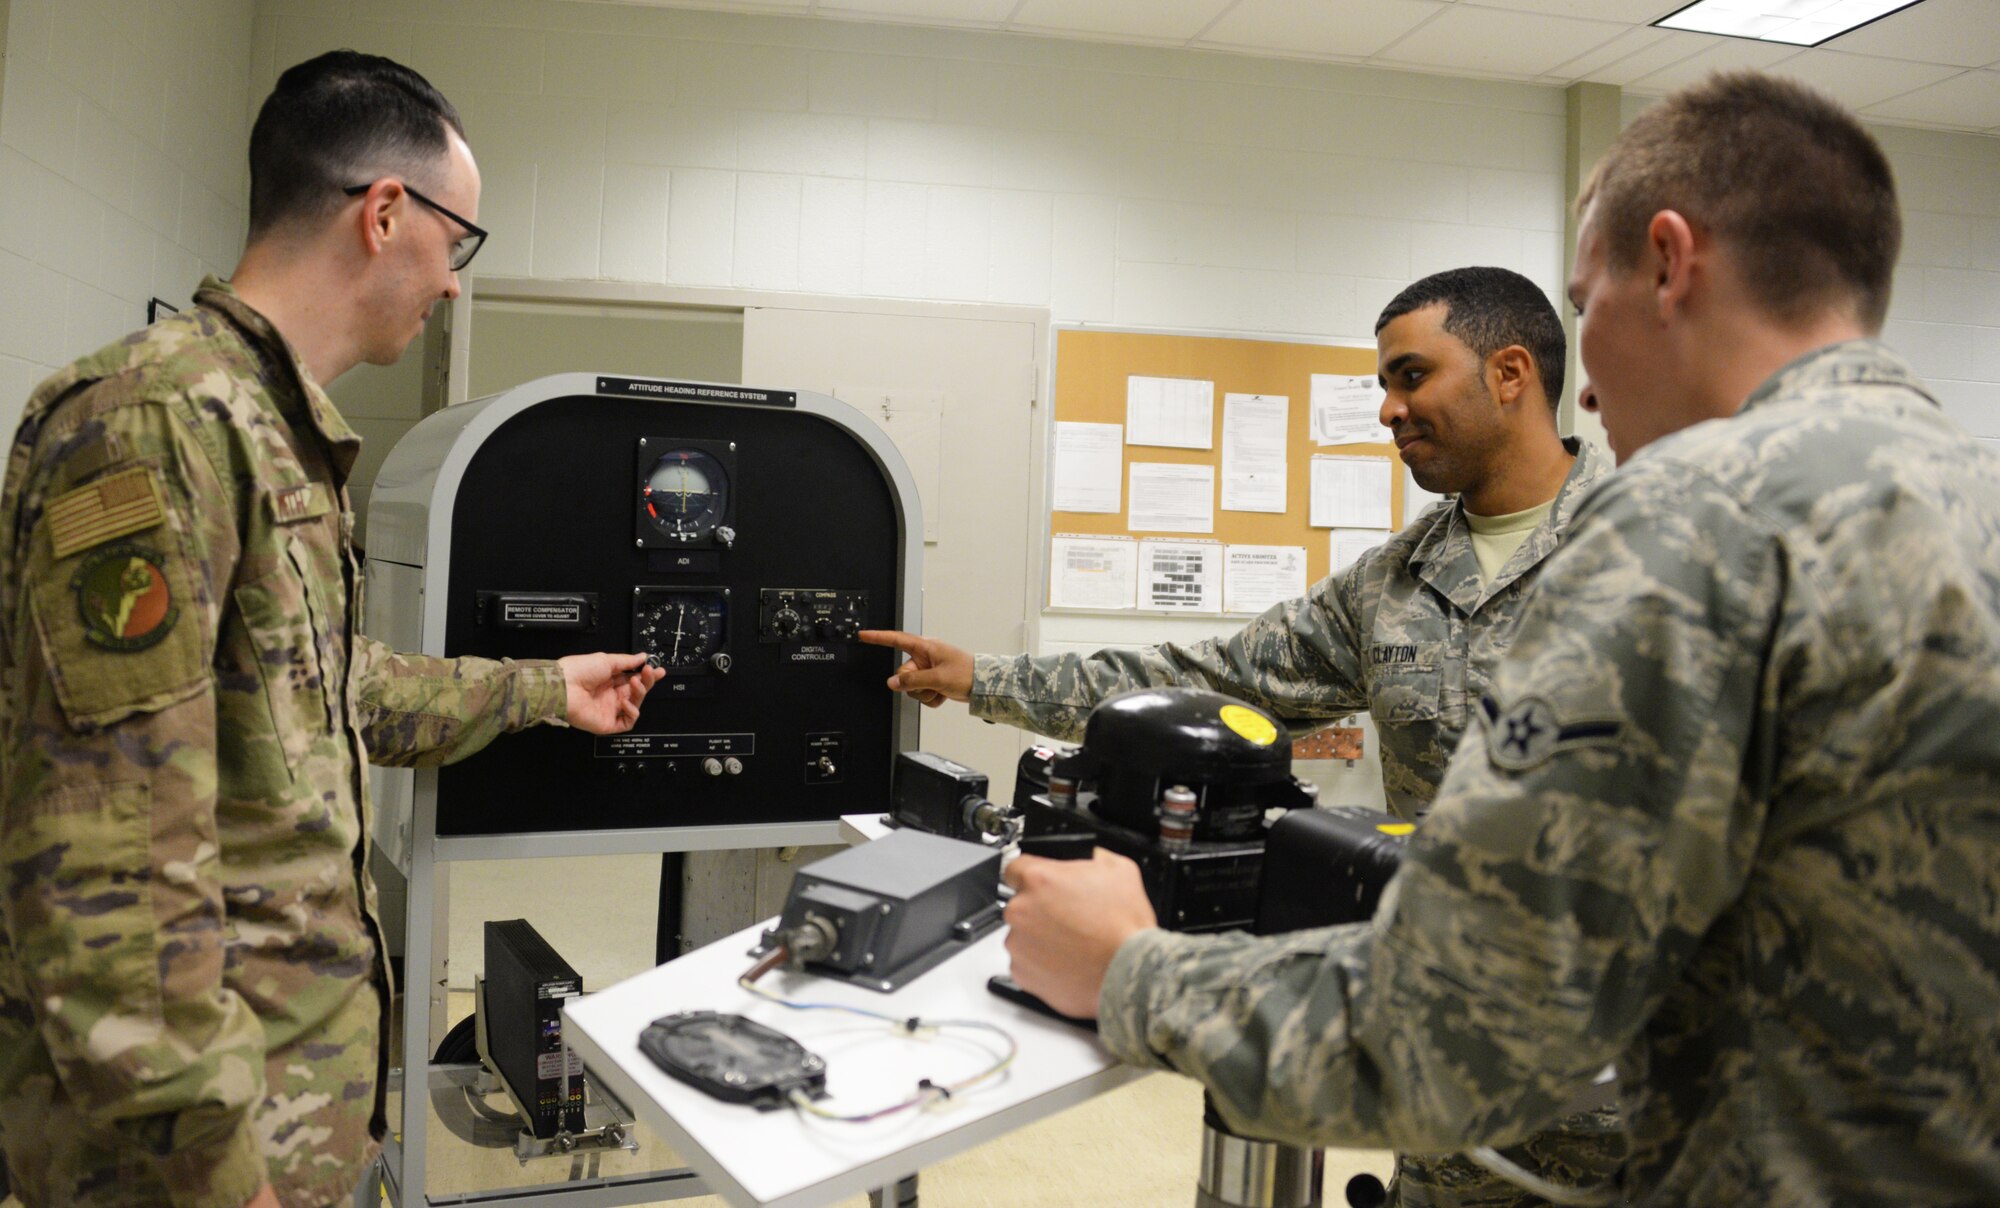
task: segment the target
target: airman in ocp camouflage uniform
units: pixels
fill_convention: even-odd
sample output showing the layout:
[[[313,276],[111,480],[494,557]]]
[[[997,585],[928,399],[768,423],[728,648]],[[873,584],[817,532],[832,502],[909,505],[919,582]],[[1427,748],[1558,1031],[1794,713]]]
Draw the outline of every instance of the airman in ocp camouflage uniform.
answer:
[[[350,1194],[384,1134],[385,1023],[391,993],[367,866],[366,762],[432,766],[470,755],[502,731],[564,720],[607,734],[628,728],[656,673],[638,656],[576,655],[550,663],[398,655],[359,633],[361,583],[345,484],[360,443],[319,386],[365,357],[393,361],[439,296],[454,296],[473,229],[386,172],[422,173],[438,195],[476,213],[477,177],[447,104],[414,73],[375,57],[340,51],[286,71],[252,134],[252,238],[233,285],[204,281],[194,308],[82,359],[36,391],[9,452],[0,530],[0,1138],[18,1195],[33,1206],[328,1204]],[[252,286],[289,316],[286,331],[246,300]],[[383,96],[402,126],[380,147]],[[343,195],[342,180],[369,169],[382,174]],[[275,206],[265,187],[290,186],[292,202]]]
[[[1870,135],[1838,105],[1792,81],[1744,73],[1714,77],[1647,110],[1614,141],[1587,188],[1571,296],[1609,441],[1627,460],[1580,508],[1376,918],[1369,924],[1270,938],[1171,935],[1155,929],[1131,863],[1101,854],[1087,866],[1022,858],[1008,869],[1015,979],[1065,1011],[1097,1009],[1105,1042],[1124,1058],[1194,1073],[1238,1126],[1309,1142],[1427,1146],[1504,1143],[1547,1119],[1612,1061],[1633,1142],[1623,1189],[1642,1205],[2000,1204],[2000,725],[2000,461],[1948,421],[1902,361],[1871,337],[1885,317],[1900,232],[1891,168]]]
[[[191,310],[82,360],[36,392],[12,448],[0,519],[8,643],[0,652],[7,688],[0,862],[7,868],[0,964],[0,1127],[21,1186],[88,1203],[243,1204],[268,1177],[286,1202],[326,1203],[347,1192],[380,1133],[384,1022],[389,992],[365,858],[365,762],[436,765],[475,751],[500,732],[563,717],[567,691],[558,665],[399,656],[359,633],[360,599],[343,481],[360,443],[269,324],[211,279]]]
[[[1298,599],[1278,604],[1228,639],[1039,657],[974,655],[911,634],[864,634],[862,639],[900,645],[913,656],[896,683],[968,701],[973,715],[1069,740],[1080,740],[1090,709],[1113,694],[1147,686],[1200,686],[1257,703],[1304,728],[1362,710],[1370,711],[1380,737],[1385,795],[1391,811],[1415,821],[1427,810],[1460,737],[1469,725],[1541,569],[1560,542],[1576,509],[1608,467],[1596,447],[1557,437],[1550,399],[1560,394],[1566,349],[1559,321],[1540,287],[1508,269],[1454,269],[1416,281],[1386,306],[1376,325],[1385,398],[1382,416],[1419,484],[1454,495]],[[1509,1152],[1510,1159],[1561,1186],[1601,1185],[1617,1167],[1624,1143],[1613,1108],[1576,1113]],[[1536,1208],[1546,1202],[1458,1155],[1399,1154],[1392,1194],[1401,1208]]]

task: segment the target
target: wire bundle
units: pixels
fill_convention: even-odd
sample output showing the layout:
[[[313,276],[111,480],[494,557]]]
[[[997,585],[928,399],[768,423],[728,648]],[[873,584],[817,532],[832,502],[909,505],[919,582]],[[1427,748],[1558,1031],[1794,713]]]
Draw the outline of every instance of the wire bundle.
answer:
[[[805,1002],[788,999],[753,983],[750,973],[737,981],[740,988],[766,1000],[797,1011],[834,1011],[885,1022],[906,1036],[933,1035],[947,1028],[984,1031],[1001,1037],[1006,1051],[992,1066],[956,1082],[939,1083],[927,1078],[919,1081],[914,1095],[891,1105],[865,1113],[841,1113],[823,1106],[801,1091],[793,1090],[787,1098],[799,1112],[822,1119],[848,1123],[867,1123],[914,1108],[939,1103],[1002,1074],[1018,1056],[1018,1044],[1012,1034],[995,1024],[978,1020],[926,1020],[916,1016],[902,1017],[832,1002]]]

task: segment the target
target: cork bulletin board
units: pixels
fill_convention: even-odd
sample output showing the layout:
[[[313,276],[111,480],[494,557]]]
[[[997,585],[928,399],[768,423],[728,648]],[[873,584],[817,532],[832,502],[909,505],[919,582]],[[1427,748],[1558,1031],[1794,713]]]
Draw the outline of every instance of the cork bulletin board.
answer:
[[[1072,329],[1057,331],[1052,415],[1053,421],[1125,425],[1129,378],[1198,379],[1214,383],[1213,429],[1208,449],[1125,444],[1122,449],[1121,508],[1116,512],[1050,511],[1050,538],[1070,535],[1218,541],[1222,545],[1296,546],[1306,550],[1308,585],[1330,573],[1329,529],[1311,525],[1311,462],[1318,455],[1379,457],[1389,459],[1391,532],[1403,525],[1406,478],[1392,443],[1386,440],[1337,445],[1319,445],[1310,428],[1313,374],[1375,375],[1375,349],[1280,341]],[[1222,507],[1225,397],[1233,393],[1287,398],[1284,512],[1229,511]],[[1135,462],[1213,466],[1216,483],[1212,533],[1135,532],[1130,527],[1130,466]],[[1149,612],[1142,599],[1137,612]]]

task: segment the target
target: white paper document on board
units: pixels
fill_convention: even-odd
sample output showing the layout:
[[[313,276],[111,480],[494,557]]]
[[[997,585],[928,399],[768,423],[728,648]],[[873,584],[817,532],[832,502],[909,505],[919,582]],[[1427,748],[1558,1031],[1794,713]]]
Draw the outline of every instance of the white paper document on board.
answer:
[[[1377,378],[1371,375],[1340,375],[1312,374],[1311,378],[1310,425],[1313,438],[1322,446],[1385,441],[1390,438],[1379,420],[1383,394]]]
[[[1139,605],[1144,608],[1196,611],[1217,611],[1220,605],[1219,588],[1222,572],[1222,545],[1212,541],[1177,541],[1146,539],[1139,541],[1140,590]]]
[[[1315,455],[1311,462],[1311,502],[1309,522],[1312,527],[1389,528],[1391,513],[1392,463],[1389,458],[1375,457]]]
[[[1214,530],[1215,466],[1172,463],[1151,463],[1133,462],[1130,467],[1128,530],[1211,534]]]
[[[1442,501],[1446,497],[1429,491],[1419,485],[1412,474],[1405,468],[1404,523],[1406,527],[1420,515],[1422,511],[1435,503]]]
[[[1130,538],[1057,535],[1051,541],[1050,607],[1068,608],[1130,609],[1134,607],[1137,563],[1137,542]]]
[[[1207,380],[1151,377],[1128,375],[1127,440],[1129,444],[1199,449],[1213,449],[1213,429],[1214,383]]]
[[[1302,547],[1284,546],[1228,545],[1225,554],[1224,581],[1225,611],[1233,613],[1260,613],[1274,604],[1302,596],[1306,587],[1306,550]]]
[[[1123,454],[1122,425],[1057,421],[1053,455],[1052,510],[1091,513],[1115,513],[1121,510],[1121,497]]]
[[[1286,455],[1289,402],[1288,397],[1231,393],[1225,395],[1223,428],[1221,506],[1225,510],[1278,513],[1286,511],[1287,473]]]
[[[1329,531],[1330,573],[1338,572],[1348,567],[1362,555],[1386,541],[1390,534],[1380,530],[1335,528]]]

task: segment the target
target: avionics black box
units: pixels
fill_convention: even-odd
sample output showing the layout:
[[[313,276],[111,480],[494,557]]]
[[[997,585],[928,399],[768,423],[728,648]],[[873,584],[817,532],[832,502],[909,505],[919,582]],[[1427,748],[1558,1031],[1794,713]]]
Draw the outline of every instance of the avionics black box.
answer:
[[[525,920],[487,921],[484,930],[484,1010],[488,1053],[526,1114],[528,1129],[538,1138],[552,1137],[560,1131],[581,1131],[584,1127],[584,1080],[581,1059],[564,1047],[560,1011],[565,1000],[582,994],[581,978]]]
[[[978,842],[981,837],[970,823],[967,799],[985,799],[989,790],[988,776],[930,752],[904,752],[898,756],[893,777],[891,818],[899,825],[912,827],[948,838]]]
[[[823,920],[837,934],[833,950],[807,965],[816,973],[841,977],[869,988],[891,992],[1001,924],[998,849],[906,828],[806,865],[797,873],[777,929],[764,933],[767,944],[780,932],[800,927],[811,919]]]

